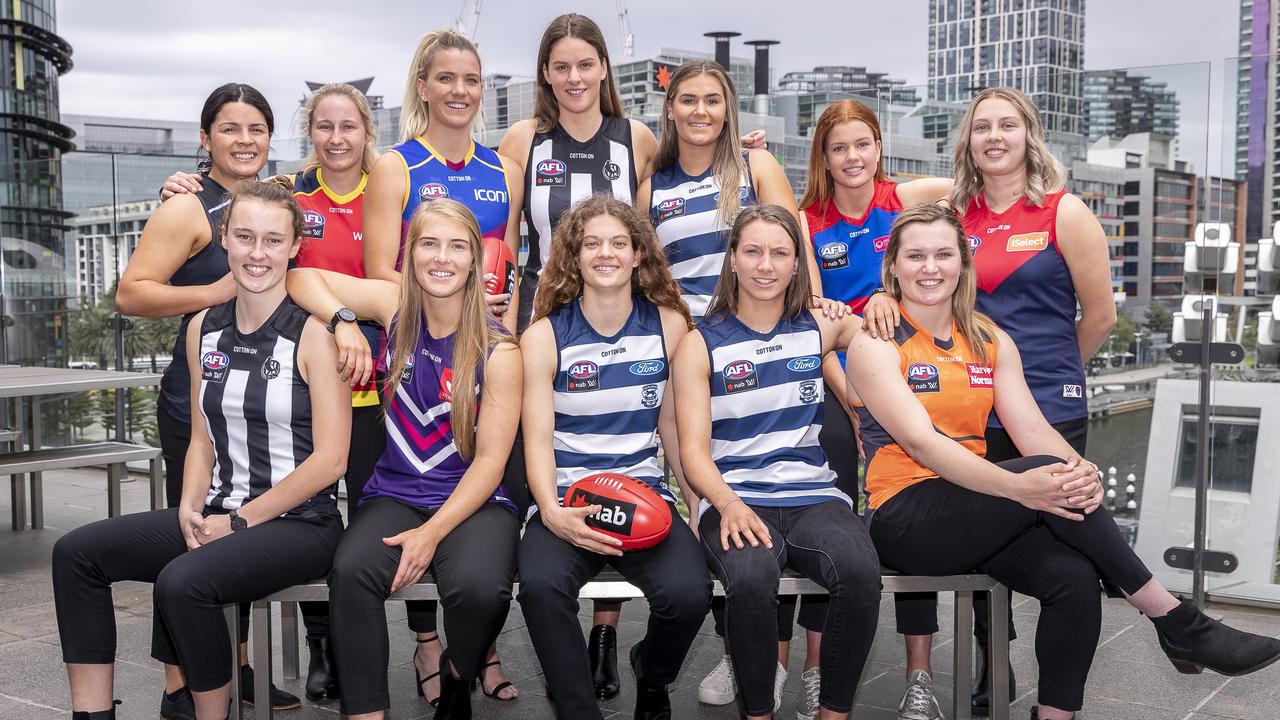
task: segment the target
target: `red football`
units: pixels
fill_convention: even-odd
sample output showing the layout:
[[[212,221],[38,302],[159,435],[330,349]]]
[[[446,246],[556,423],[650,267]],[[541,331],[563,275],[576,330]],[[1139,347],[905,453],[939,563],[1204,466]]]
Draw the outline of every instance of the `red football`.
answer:
[[[484,261],[483,274],[491,274],[495,276],[486,282],[485,291],[490,294],[500,294],[512,292],[516,282],[516,263],[510,249],[502,238],[492,237],[484,237],[482,241],[484,253]]]
[[[621,474],[606,472],[584,477],[571,485],[564,497],[564,507],[583,507],[600,504],[602,510],[586,519],[587,524],[594,529],[622,540],[622,551],[647,549],[656,545],[666,538],[672,525],[672,517],[669,505],[657,492],[646,483]]]

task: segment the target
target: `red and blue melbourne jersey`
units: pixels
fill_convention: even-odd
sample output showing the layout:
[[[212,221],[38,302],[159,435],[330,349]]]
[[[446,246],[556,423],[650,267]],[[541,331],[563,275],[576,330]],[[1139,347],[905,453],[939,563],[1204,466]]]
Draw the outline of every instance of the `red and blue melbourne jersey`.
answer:
[[[860,218],[851,218],[840,213],[833,200],[815,204],[805,209],[811,240],[820,272],[824,297],[846,302],[852,311],[860,314],[873,291],[881,287],[881,266],[891,227],[903,207],[897,195],[897,183],[889,180],[875,180],[874,194],[866,213]]]
[[[1037,207],[1023,200],[999,214],[989,208],[981,194],[971,200],[962,221],[974,253],[978,289],[976,306],[1011,336],[1021,356],[1025,379],[1045,418],[1054,424],[1088,417],[1085,377],[1076,334],[1077,297],[1068,267],[1056,242],[1056,219],[1058,207],[1065,190],[1046,195],[1043,206]],[[993,412],[988,425],[997,427],[1001,425]]]
[[[405,196],[402,202],[402,245],[412,214],[422,202],[447,197],[462,203],[475,215],[483,237],[505,238],[510,206],[508,179],[499,155],[495,151],[472,140],[471,148],[461,163],[450,163],[420,136],[393,147],[391,151],[399,156],[405,164],[406,182]]]

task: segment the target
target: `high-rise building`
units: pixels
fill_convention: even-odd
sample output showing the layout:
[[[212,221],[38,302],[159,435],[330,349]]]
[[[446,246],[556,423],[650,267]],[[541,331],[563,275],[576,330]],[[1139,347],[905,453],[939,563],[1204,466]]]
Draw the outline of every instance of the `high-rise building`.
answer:
[[[373,130],[375,137],[375,147],[381,153],[399,143],[399,125],[400,107],[388,108],[384,107],[384,99],[382,95],[370,95],[369,90],[375,78],[370,77],[346,82],[364,95],[369,105],[373,121]],[[298,158],[305,158],[312,148],[308,135],[300,130],[298,134]],[[300,111],[310,94],[327,83],[306,81],[308,93],[299,100]]]
[[[950,102],[967,102],[979,89],[1008,84],[1030,95],[1044,116],[1047,131],[1074,135],[1082,132],[1085,0],[930,0],[928,46],[928,98]]]
[[[863,66],[819,66],[807,71],[794,71],[785,73],[778,83],[776,94],[831,92],[850,94],[862,94],[896,104],[914,105],[919,101],[916,88],[908,87],[905,80],[888,77],[887,73],[870,72]]]
[[[74,234],[68,248],[69,254],[75,253],[73,279],[75,291],[81,302],[91,305],[101,302],[119,280],[132,253],[136,248],[147,220],[161,202],[157,197],[151,199],[85,208],[70,221]]]
[[[1270,235],[1273,223],[1280,218],[1280,198],[1275,191],[1280,177],[1280,161],[1276,156],[1275,127],[1278,113],[1276,76],[1277,70],[1277,38],[1280,31],[1280,3],[1275,0],[1241,0],[1237,74],[1235,177],[1246,182],[1247,204],[1244,232],[1244,240],[1256,251],[1256,239]]]
[[[66,115],[63,120],[76,132],[77,148],[63,157],[63,186],[64,208],[71,213],[79,213],[91,207],[156,198],[164,179],[177,170],[194,172],[201,151],[198,120],[176,121],[82,115]]]
[[[1107,136],[1118,138],[1139,133],[1155,133],[1176,139],[1178,135],[1179,103],[1176,93],[1163,82],[1155,81],[1146,76],[1122,70],[1086,71],[1084,78],[1084,92],[1086,131],[1090,141]]]

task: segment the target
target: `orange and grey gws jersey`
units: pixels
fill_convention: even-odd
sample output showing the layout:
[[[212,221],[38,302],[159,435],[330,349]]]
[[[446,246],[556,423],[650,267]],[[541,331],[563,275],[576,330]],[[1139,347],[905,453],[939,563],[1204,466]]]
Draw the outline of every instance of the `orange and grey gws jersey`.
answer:
[[[951,340],[938,340],[919,327],[904,310],[893,340],[899,353],[902,377],[929,415],[935,429],[979,456],[986,456],[985,434],[987,419],[993,407],[996,346],[994,339],[986,343],[988,362],[979,362],[962,335],[953,328]],[[867,456],[866,485],[869,507],[875,509],[904,489],[923,480],[939,477],[937,473],[916,461],[901,447],[862,405],[854,403],[861,425],[861,436]]]

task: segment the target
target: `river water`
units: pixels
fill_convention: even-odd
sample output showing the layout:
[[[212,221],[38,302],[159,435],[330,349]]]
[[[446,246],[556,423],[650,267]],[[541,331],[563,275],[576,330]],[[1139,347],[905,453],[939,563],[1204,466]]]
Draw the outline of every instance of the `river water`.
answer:
[[[1110,465],[1116,467],[1121,492],[1126,474],[1131,472],[1137,475],[1139,491],[1144,476],[1152,412],[1151,408],[1133,411],[1095,419],[1089,423],[1086,457],[1095,463],[1105,472]]]

